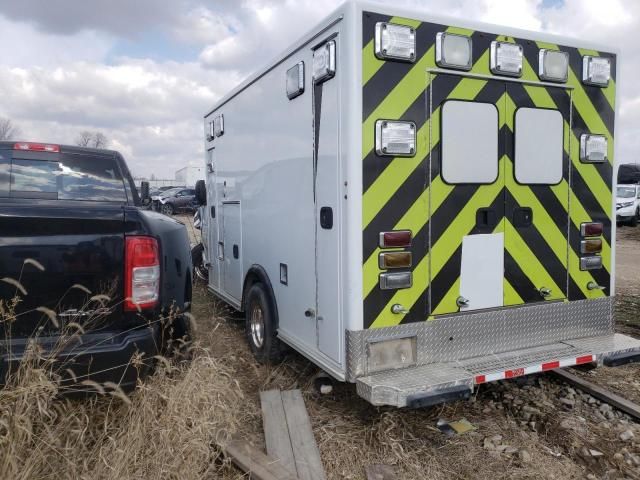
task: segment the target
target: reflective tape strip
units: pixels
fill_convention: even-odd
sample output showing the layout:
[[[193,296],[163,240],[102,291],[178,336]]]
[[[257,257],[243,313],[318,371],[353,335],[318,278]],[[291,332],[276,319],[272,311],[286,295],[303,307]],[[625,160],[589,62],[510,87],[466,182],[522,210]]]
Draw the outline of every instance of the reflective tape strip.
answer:
[[[596,359],[594,355],[585,355],[578,357],[558,360],[554,360],[540,364],[534,365],[498,372],[476,375],[474,381],[476,385],[495,381],[514,378],[555,369],[595,362]]]

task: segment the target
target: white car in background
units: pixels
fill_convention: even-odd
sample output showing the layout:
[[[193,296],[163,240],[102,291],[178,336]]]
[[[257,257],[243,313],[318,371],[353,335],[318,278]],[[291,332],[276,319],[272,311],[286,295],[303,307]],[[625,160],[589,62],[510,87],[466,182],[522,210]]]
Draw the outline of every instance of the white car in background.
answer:
[[[624,223],[630,226],[636,226],[640,220],[640,185],[629,184],[617,185],[616,204],[616,221],[619,223]]]

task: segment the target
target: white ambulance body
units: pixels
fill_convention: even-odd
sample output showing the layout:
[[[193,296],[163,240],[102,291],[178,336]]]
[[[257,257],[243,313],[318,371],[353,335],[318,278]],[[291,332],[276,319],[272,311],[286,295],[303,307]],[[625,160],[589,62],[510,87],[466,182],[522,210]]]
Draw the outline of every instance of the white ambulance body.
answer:
[[[286,343],[338,380],[357,383],[358,393],[373,404],[420,406],[467,397],[479,383],[583,363],[615,365],[640,359],[640,341],[614,333],[613,311],[615,243],[613,181],[616,55],[610,49],[548,35],[448,19],[364,2],[346,2],[286,51],[219,101],[204,117],[207,197],[202,233],[209,250],[209,290],[246,315],[247,338],[259,361],[274,361]]]

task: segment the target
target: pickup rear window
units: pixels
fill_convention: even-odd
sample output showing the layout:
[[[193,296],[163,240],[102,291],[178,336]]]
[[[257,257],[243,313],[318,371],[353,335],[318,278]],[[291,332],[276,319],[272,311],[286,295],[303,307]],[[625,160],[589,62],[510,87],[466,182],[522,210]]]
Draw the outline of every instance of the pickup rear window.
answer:
[[[25,155],[26,158],[16,157],[17,153],[0,151],[0,197],[34,198],[60,200],[126,202],[127,198],[124,181],[118,165],[114,159],[108,157],[77,154],[42,154],[43,158],[36,158],[32,155]]]

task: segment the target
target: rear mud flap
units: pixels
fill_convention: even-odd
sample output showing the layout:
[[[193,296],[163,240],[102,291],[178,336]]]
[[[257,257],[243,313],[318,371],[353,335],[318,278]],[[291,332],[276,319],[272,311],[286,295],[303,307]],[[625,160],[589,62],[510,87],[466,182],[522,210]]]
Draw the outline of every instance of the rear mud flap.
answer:
[[[640,360],[640,340],[619,334],[612,334],[565,341],[548,345],[489,355],[475,357],[455,362],[435,363],[399,370],[382,372],[357,379],[356,383],[358,394],[374,405],[390,405],[398,407],[411,407],[428,406],[450,401],[468,398],[475,386],[483,383],[517,377],[577,365],[592,364],[615,366]]]

